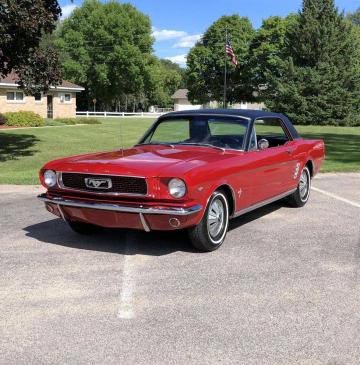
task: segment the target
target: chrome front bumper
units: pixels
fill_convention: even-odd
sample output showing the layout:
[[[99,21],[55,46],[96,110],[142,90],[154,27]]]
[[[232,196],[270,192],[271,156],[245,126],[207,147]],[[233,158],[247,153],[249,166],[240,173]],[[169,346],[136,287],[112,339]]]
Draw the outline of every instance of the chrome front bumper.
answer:
[[[145,207],[141,205],[134,207],[125,206],[114,204],[106,203],[84,202],[66,199],[59,197],[48,198],[45,193],[38,196],[38,199],[46,203],[50,203],[62,206],[68,206],[70,207],[85,208],[103,210],[110,211],[130,213],[145,214],[157,214],[172,215],[185,216],[193,214],[199,212],[203,207],[199,204],[194,205],[188,208],[164,207],[165,206],[151,207]]]

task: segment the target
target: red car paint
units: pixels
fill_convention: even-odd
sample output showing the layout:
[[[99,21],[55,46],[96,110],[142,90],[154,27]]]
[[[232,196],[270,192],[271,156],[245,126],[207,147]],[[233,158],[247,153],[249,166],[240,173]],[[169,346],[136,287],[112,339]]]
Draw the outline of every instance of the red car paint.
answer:
[[[294,176],[298,163],[298,172],[308,163],[314,175],[318,172],[324,159],[324,143],[320,140],[307,140],[296,138],[281,146],[269,148],[265,150],[249,151],[223,150],[206,147],[178,145],[173,146],[151,145],[137,146],[121,151],[88,154],[61,159],[49,162],[40,171],[40,179],[44,187],[43,174],[45,170],[53,170],[57,172],[71,172],[91,174],[145,177],[148,189],[146,196],[135,196],[103,194],[74,191],[57,186],[48,190],[45,197],[49,199],[45,204],[50,212],[67,220],[84,222],[106,227],[113,227],[137,229],[144,229],[147,225],[150,230],[172,230],[197,225],[202,218],[209,198],[213,192],[221,186],[225,186],[230,203],[230,215],[235,216],[296,188],[299,182],[300,173]],[[200,204],[201,209],[195,213],[186,215],[160,214],[144,213],[142,218],[138,213],[121,212],[62,205],[52,202],[53,197],[79,202],[111,204],[128,207],[154,208],[158,209],[169,208],[190,208]],[[187,192],[183,198],[175,199],[168,193],[167,182],[174,177],[183,179],[187,186]],[[171,218],[178,218],[178,226],[168,223]]]

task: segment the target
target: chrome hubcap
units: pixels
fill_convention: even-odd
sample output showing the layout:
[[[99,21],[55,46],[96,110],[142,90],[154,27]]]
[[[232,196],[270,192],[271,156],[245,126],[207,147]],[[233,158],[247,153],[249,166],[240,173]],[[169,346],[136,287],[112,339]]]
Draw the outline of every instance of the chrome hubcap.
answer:
[[[225,208],[223,202],[218,198],[217,198],[213,200],[209,209],[207,227],[208,225],[208,230],[212,238],[213,238],[217,237],[222,230],[224,225],[225,215]]]
[[[308,191],[309,184],[309,180],[308,175],[305,170],[304,170],[301,175],[300,179],[299,186],[300,195],[301,199],[305,199],[307,195]]]

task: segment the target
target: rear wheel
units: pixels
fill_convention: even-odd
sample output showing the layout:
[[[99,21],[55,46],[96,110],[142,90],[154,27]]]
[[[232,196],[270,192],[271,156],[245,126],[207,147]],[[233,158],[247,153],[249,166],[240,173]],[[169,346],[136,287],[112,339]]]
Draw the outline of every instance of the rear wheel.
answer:
[[[299,183],[297,188],[295,192],[288,197],[288,201],[291,206],[296,207],[301,207],[305,205],[309,199],[311,186],[311,177],[310,172],[307,166],[305,166],[301,174]]]
[[[223,192],[221,190],[214,192],[210,199],[204,215],[202,219],[198,225],[189,229],[189,236],[193,246],[199,250],[206,252],[214,251],[221,246],[225,238],[228,229],[229,211],[227,199]]]
[[[68,221],[69,226],[70,226],[73,231],[79,234],[85,235],[89,235],[98,231],[102,228],[95,225],[94,225],[82,222],[70,221]]]

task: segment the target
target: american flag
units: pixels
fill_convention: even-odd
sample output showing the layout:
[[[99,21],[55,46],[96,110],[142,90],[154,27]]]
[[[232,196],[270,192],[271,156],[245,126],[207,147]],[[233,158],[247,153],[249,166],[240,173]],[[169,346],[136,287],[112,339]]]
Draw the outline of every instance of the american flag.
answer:
[[[236,67],[238,64],[237,58],[231,45],[229,39],[226,39],[226,54],[230,56],[231,57],[231,61]]]

